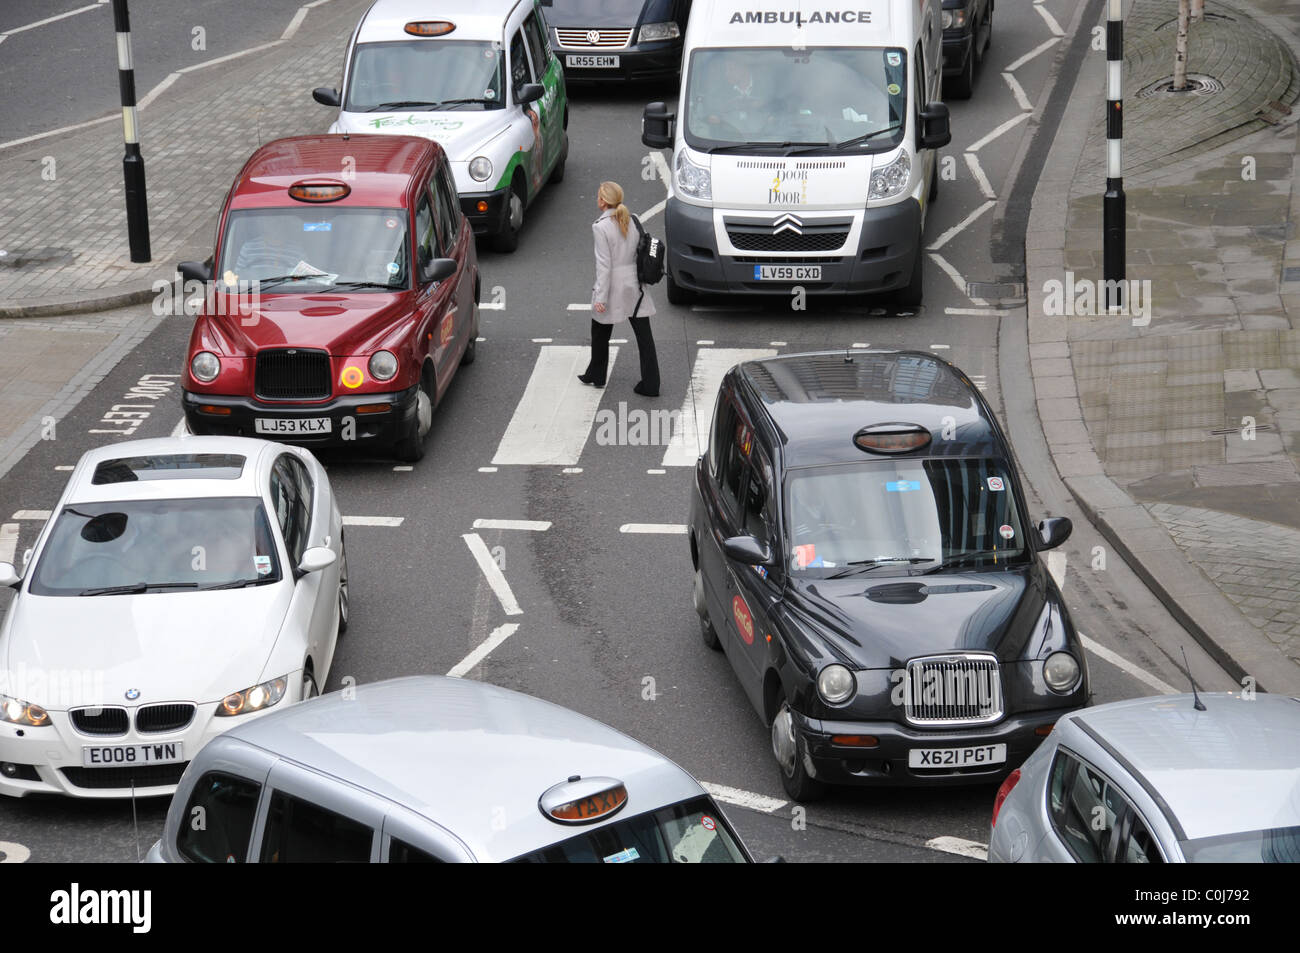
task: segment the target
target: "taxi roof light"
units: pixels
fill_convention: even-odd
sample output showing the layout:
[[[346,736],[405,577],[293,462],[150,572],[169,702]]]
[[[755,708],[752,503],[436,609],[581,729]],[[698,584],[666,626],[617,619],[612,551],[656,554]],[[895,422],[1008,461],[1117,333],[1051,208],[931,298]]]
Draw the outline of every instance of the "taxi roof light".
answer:
[[[411,35],[424,37],[443,36],[455,30],[455,24],[449,21],[413,21],[405,24],[405,32]]]
[[[289,196],[299,201],[316,203],[331,202],[339,200],[347,196],[350,192],[350,187],[342,183],[326,181],[314,182],[308,182],[304,181],[293,184],[288,191]]]
[[[901,423],[886,423],[862,428],[854,436],[854,443],[860,449],[871,452],[884,453],[903,453],[923,448],[931,442],[931,434],[928,429],[915,424]]]
[[[538,803],[540,811],[550,819],[564,824],[579,824],[592,823],[611,816],[623,808],[628,801],[628,793],[623,782],[608,777],[572,778],[555,785],[543,793]]]

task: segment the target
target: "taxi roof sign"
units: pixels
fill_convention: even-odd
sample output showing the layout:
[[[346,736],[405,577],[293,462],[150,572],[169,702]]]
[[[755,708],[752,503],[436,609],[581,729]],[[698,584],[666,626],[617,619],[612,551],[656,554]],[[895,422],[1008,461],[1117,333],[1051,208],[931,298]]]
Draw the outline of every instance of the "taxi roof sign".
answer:
[[[931,434],[928,429],[917,424],[899,423],[883,423],[862,428],[854,436],[854,444],[863,450],[881,453],[903,453],[922,448],[931,442]]]
[[[326,180],[324,181],[303,181],[292,184],[288,191],[290,197],[300,201],[318,203],[336,201],[346,197],[352,190],[345,184]]]
[[[449,21],[413,21],[405,24],[405,32],[412,35],[425,37],[445,35],[455,30],[455,24]]]
[[[615,814],[627,804],[628,794],[624,783],[614,778],[604,777],[575,778],[554,785],[541,795],[538,804],[542,814],[551,820],[566,824],[585,824],[605,819]]]

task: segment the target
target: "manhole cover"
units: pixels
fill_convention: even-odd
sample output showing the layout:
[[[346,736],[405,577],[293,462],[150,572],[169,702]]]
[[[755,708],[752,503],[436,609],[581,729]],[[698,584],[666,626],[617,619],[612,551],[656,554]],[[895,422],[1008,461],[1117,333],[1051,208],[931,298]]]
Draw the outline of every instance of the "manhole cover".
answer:
[[[75,259],[73,251],[65,248],[41,247],[42,248],[18,249],[11,248],[0,250],[0,268],[20,269],[25,268],[38,268],[51,265],[72,263]]]
[[[988,301],[1009,302],[1023,302],[1025,298],[1025,289],[1023,283],[1017,282],[1003,282],[967,281],[967,296],[973,299],[977,298]]]
[[[1173,77],[1168,77],[1142,88],[1135,96],[1140,99],[1160,97],[1170,97],[1194,95],[1199,96],[1211,95],[1224,91],[1224,85],[1213,77],[1204,74],[1188,73],[1187,78],[1187,88],[1176,92],[1172,89]]]

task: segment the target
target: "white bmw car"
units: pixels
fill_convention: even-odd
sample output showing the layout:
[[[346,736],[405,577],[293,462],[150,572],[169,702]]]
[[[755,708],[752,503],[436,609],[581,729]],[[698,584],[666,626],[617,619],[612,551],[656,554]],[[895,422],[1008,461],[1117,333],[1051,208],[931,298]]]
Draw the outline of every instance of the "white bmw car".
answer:
[[[187,763],[208,740],[244,720],[314,695],[327,680],[338,636],[348,625],[348,588],[342,522],[326,473],[308,450],[259,440],[228,437],[192,437],[129,441],[83,455],[38,539],[24,576],[0,562],[0,583],[18,590],[0,627],[0,794],[60,793],[85,797],[171,794]]]

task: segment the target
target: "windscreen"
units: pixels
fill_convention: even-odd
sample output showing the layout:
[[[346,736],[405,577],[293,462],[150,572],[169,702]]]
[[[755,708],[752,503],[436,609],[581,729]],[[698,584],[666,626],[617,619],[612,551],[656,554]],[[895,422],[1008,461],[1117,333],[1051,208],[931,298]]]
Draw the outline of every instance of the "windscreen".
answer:
[[[487,42],[434,39],[358,44],[355,49],[343,109],[350,112],[411,111],[457,109],[504,109],[502,52],[499,45]]]
[[[901,142],[906,116],[906,55],[903,50],[853,47],[822,47],[800,50],[785,48],[759,48],[697,49],[692,55],[688,71],[684,125],[686,142],[700,152],[737,147],[823,147],[827,150],[886,151]]]

